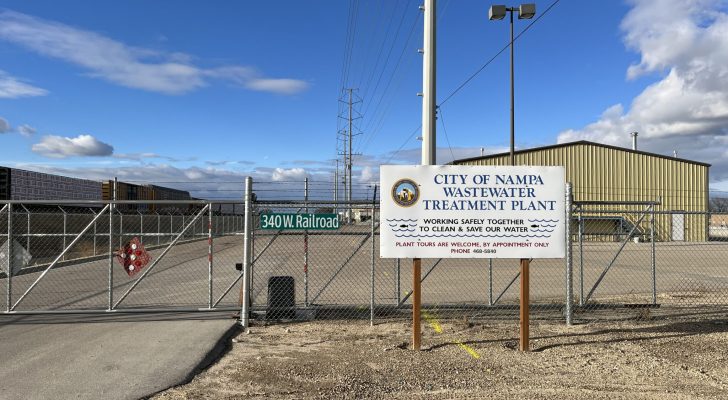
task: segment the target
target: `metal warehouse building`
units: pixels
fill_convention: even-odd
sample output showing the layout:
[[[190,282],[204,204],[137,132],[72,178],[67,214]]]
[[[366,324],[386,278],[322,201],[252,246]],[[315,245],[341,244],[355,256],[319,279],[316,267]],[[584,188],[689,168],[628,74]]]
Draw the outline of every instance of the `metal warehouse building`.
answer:
[[[655,209],[658,213],[655,222],[655,240],[664,241],[672,240],[703,241],[708,240],[709,174],[709,164],[652,153],[585,141],[567,143],[515,151],[515,165],[565,166],[567,182],[572,182],[574,201],[645,202],[659,202]],[[509,165],[509,153],[496,154],[452,161],[453,165]],[[612,210],[640,210],[645,208],[627,204],[604,206]],[[704,214],[689,214],[697,211]],[[661,215],[662,210],[670,213]]]

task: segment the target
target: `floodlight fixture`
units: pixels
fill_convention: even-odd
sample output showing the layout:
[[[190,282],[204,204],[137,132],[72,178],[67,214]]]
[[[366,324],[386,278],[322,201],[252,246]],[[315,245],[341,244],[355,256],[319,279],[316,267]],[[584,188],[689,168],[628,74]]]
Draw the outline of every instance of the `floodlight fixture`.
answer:
[[[518,18],[521,19],[529,19],[533,18],[536,12],[536,5],[531,3],[532,4],[524,4],[520,5],[519,10],[519,14]]]
[[[489,19],[492,20],[502,20],[506,15],[506,6],[504,5],[492,5],[489,9]]]

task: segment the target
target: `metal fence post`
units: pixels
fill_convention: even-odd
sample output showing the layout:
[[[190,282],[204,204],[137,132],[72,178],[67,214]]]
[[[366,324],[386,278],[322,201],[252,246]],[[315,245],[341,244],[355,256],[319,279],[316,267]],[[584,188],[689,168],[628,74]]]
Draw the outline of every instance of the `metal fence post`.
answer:
[[[156,210],[155,213],[157,216],[157,245],[161,244],[160,243],[161,233],[161,218],[158,212]]]
[[[657,304],[656,291],[656,259],[655,236],[655,206],[654,203],[651,207],[650,234],[651,238],[651,261],[652,283],[652,303],[653,305]]]
[[[63,214],[63,229],[62,246],[62,250],[66,250],[67,236],[66,238],[67,232],[67,215],[66,210],[59,206]],[[67,259],[66,258],[64,253],[64,255],[62,259],[63,260]]]
[[[570,326],[573,322],[573,268],[571,228],[572,212],[572,187],[571,183],[566,183],[566,197],[565,201],[566,217],[565,235],[566,239],[566,287],[565,310],[566,324]]]
[[[370,282],[371,286],[370,295],[370,326],[374,326],[375,302],[375,204],[373,200],[371,207],[371,269]]]
[[[244,238],[244,249],[243,288],[243,298],[240,319],[240,325],[247,331],[249,327],[250,295],[251,269],[251,238],[252,206],[251,202],[252,188],[252,177],[246,177],[245,182],[245,215]]]
[[[308,232],[306,229],[304,232],[304,283],[304,303],[305,307],[309,307],[308,290],[309,292],[308,273],[308,260],[309,256],[308,243]],[[309,212],[308,205],[307,207],[308,201],[309,188],[308,181],[308,176],[304,180],[304,197],[305,213]]]
[[[6,310],[10,313],[12,306],[12,269],[13,256],[12,217],[13,207],[12,203],[8,203],[7,208],[7,254],[6,258],[7,274],[6,290],[7,290],[6,296],[7,306]]]
[[[395,299],[398,307],[401,299],[401,263],[399,258],[397,258],[395,262],[396,271],[395,282]]]
[[[488,291],[488,300],[489,298],[488,304],[489,306],[493,306],[493,259],[488,259],[488,284],[489,282]]]
[[[139,211],[137,211],[140,217],[140,243],[143,244],[144,244],[144,226],[143,228],[144,221],[143,214]]]
[[[208,308],[211,309],[212,308],[213,294],[213,252],[212,213],[212,203],[209,203],[208,218]]]
[[[582,218],[581,209],[579,209],[578,222],[579,250],[580,272],[579,270],[580,278],[580,287],[579,306],[582,307],[584,306],[584,269],[583,246],[584,224],[584,219]]]
[[[120,219],[119,230],[119,247],[121,248],[123,245],[123,218],[124,216],[122,212],[120,210],[119,213],[119,217],[120,215],[119,221]]]
[[[30,212],[25,205],[20,205],[25,209],[27,218],[27,222],[26,233],[27,234],[26,239],[26,249],[29,253],[31,252],[30,241],[31,222],[30,217]]]
[[[94,222],[93,229],[93,255],[96,256],[97,254],[97,224],[98,223]],[[90,209],[95,216],[97,214],[92,210],[94,209]]]
[[[116,180],[115,178],[113,189],[113,197],[108,209],[109,215],[109,238],[108,249],[109,253],[108,266],[108,306],[107,310],[110,311],[113,309],[113,260],[114,256],[113,251],[113,242],[114,244],[113,233],[114,232],[113,225],[114,214],[116,207],[115,200],[116,202],[117,192]]]

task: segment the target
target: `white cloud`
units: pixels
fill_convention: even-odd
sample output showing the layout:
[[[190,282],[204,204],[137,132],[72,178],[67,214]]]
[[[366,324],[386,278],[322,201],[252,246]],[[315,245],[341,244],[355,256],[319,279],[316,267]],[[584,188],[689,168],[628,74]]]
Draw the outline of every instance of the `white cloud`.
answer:
[[[113,154],[113,146],[100,141],[91,135],[80,135],[74,138],[49,135],[43,137],[40,143],[32,145],[32,151],[47,157],[56,158],[64,158],[76,156],[109,156]]]
[[[0,118],[0,134],[10,132],[10,127],[11,129],[9,122],[5,119],[1,117]]]
[[[29,137],[33,135],[37,132],[36,129],[29,125],[25,124],[21,125],[17,129],[20,134],[24,136]]]
[[[630,139],[629,132],[639,131],[640,149],[669,154],[676,148],[681,157],[714,164],[711,170],[711,179],[728,179],[728,165],[722,150],[718,151],[713,147],[722,144],[724,150],[728,133],[728,15],[725,11],[725,2],[716,0],[631,0],[633,6],[621,23],[626,46],[640,54],[640,61],[628,67],[627,78],[632,79],[649,74],[663,74],[660,80],[650,85],[633,100],[627,111],[621,104],[610,106],[597,121],[579,129],[572,129],[559,133],[558,142],[565,142],[582,139],[629,147]]]
[[[302,168],[290,168],[292,169],[275,168],[270,176],[273,181],[302,181],[307,175],[306,170]]]
[[[47,90],[30,85],[12,76],[1,70],[0,71],[0,98],[6,98],[10,99],[26,97],[30,97],[43,96],[48,94]]]
[[[103,79],[122,86],[167,94],[182,94],[208,85],[208,78],[226,79],[252,90],[289,94],[300,92],[308,87],[307,82],[291,79],[273,79],[261,77],[252,67],[239,66],[205,69],[192,63],[193,57],[179,53],[167,53],[131,46],[99,34],[89,31],[11,11],[1,11],[0,16],[0,38],[25,47],[45,56],[60,59],[87,69],[90,76]]]

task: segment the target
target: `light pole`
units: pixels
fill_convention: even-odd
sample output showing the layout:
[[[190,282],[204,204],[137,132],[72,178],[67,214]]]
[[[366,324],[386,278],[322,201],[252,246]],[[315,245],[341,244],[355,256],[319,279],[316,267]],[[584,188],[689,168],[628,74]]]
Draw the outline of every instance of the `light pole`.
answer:
[[[514,145],[515,134],[514,131],[514,48],[513,17],[513,12],[518,12],[518,19],[532,19],[536,12],[535,4],[523,4],[518,7],[508,7],[504,5],[494,5],[489,8],[489,20],[502,20],[508,11],[510,14],[510,87],[511,91],[510,104],[510,164],[515,166]]]
[[[535,14],[535,4],[523,4],[518,7],[507,7],[503,5],[495,5],[490,7],[489,12],[489,20],[502,20],[505,16],[506,12],[510,12],[510,84],[511,88],[510,109],[510,165],[515,166],[514,143],[514,51],[513,13],[518,12],[518,19],[531,19]],[[529,327],[530,314],[529,306],[530,302],[529,285],[530,287],[529,275],[530,259],[520,259],[520,309],[520,334],[519,347],[520,351],[529,351]]]

